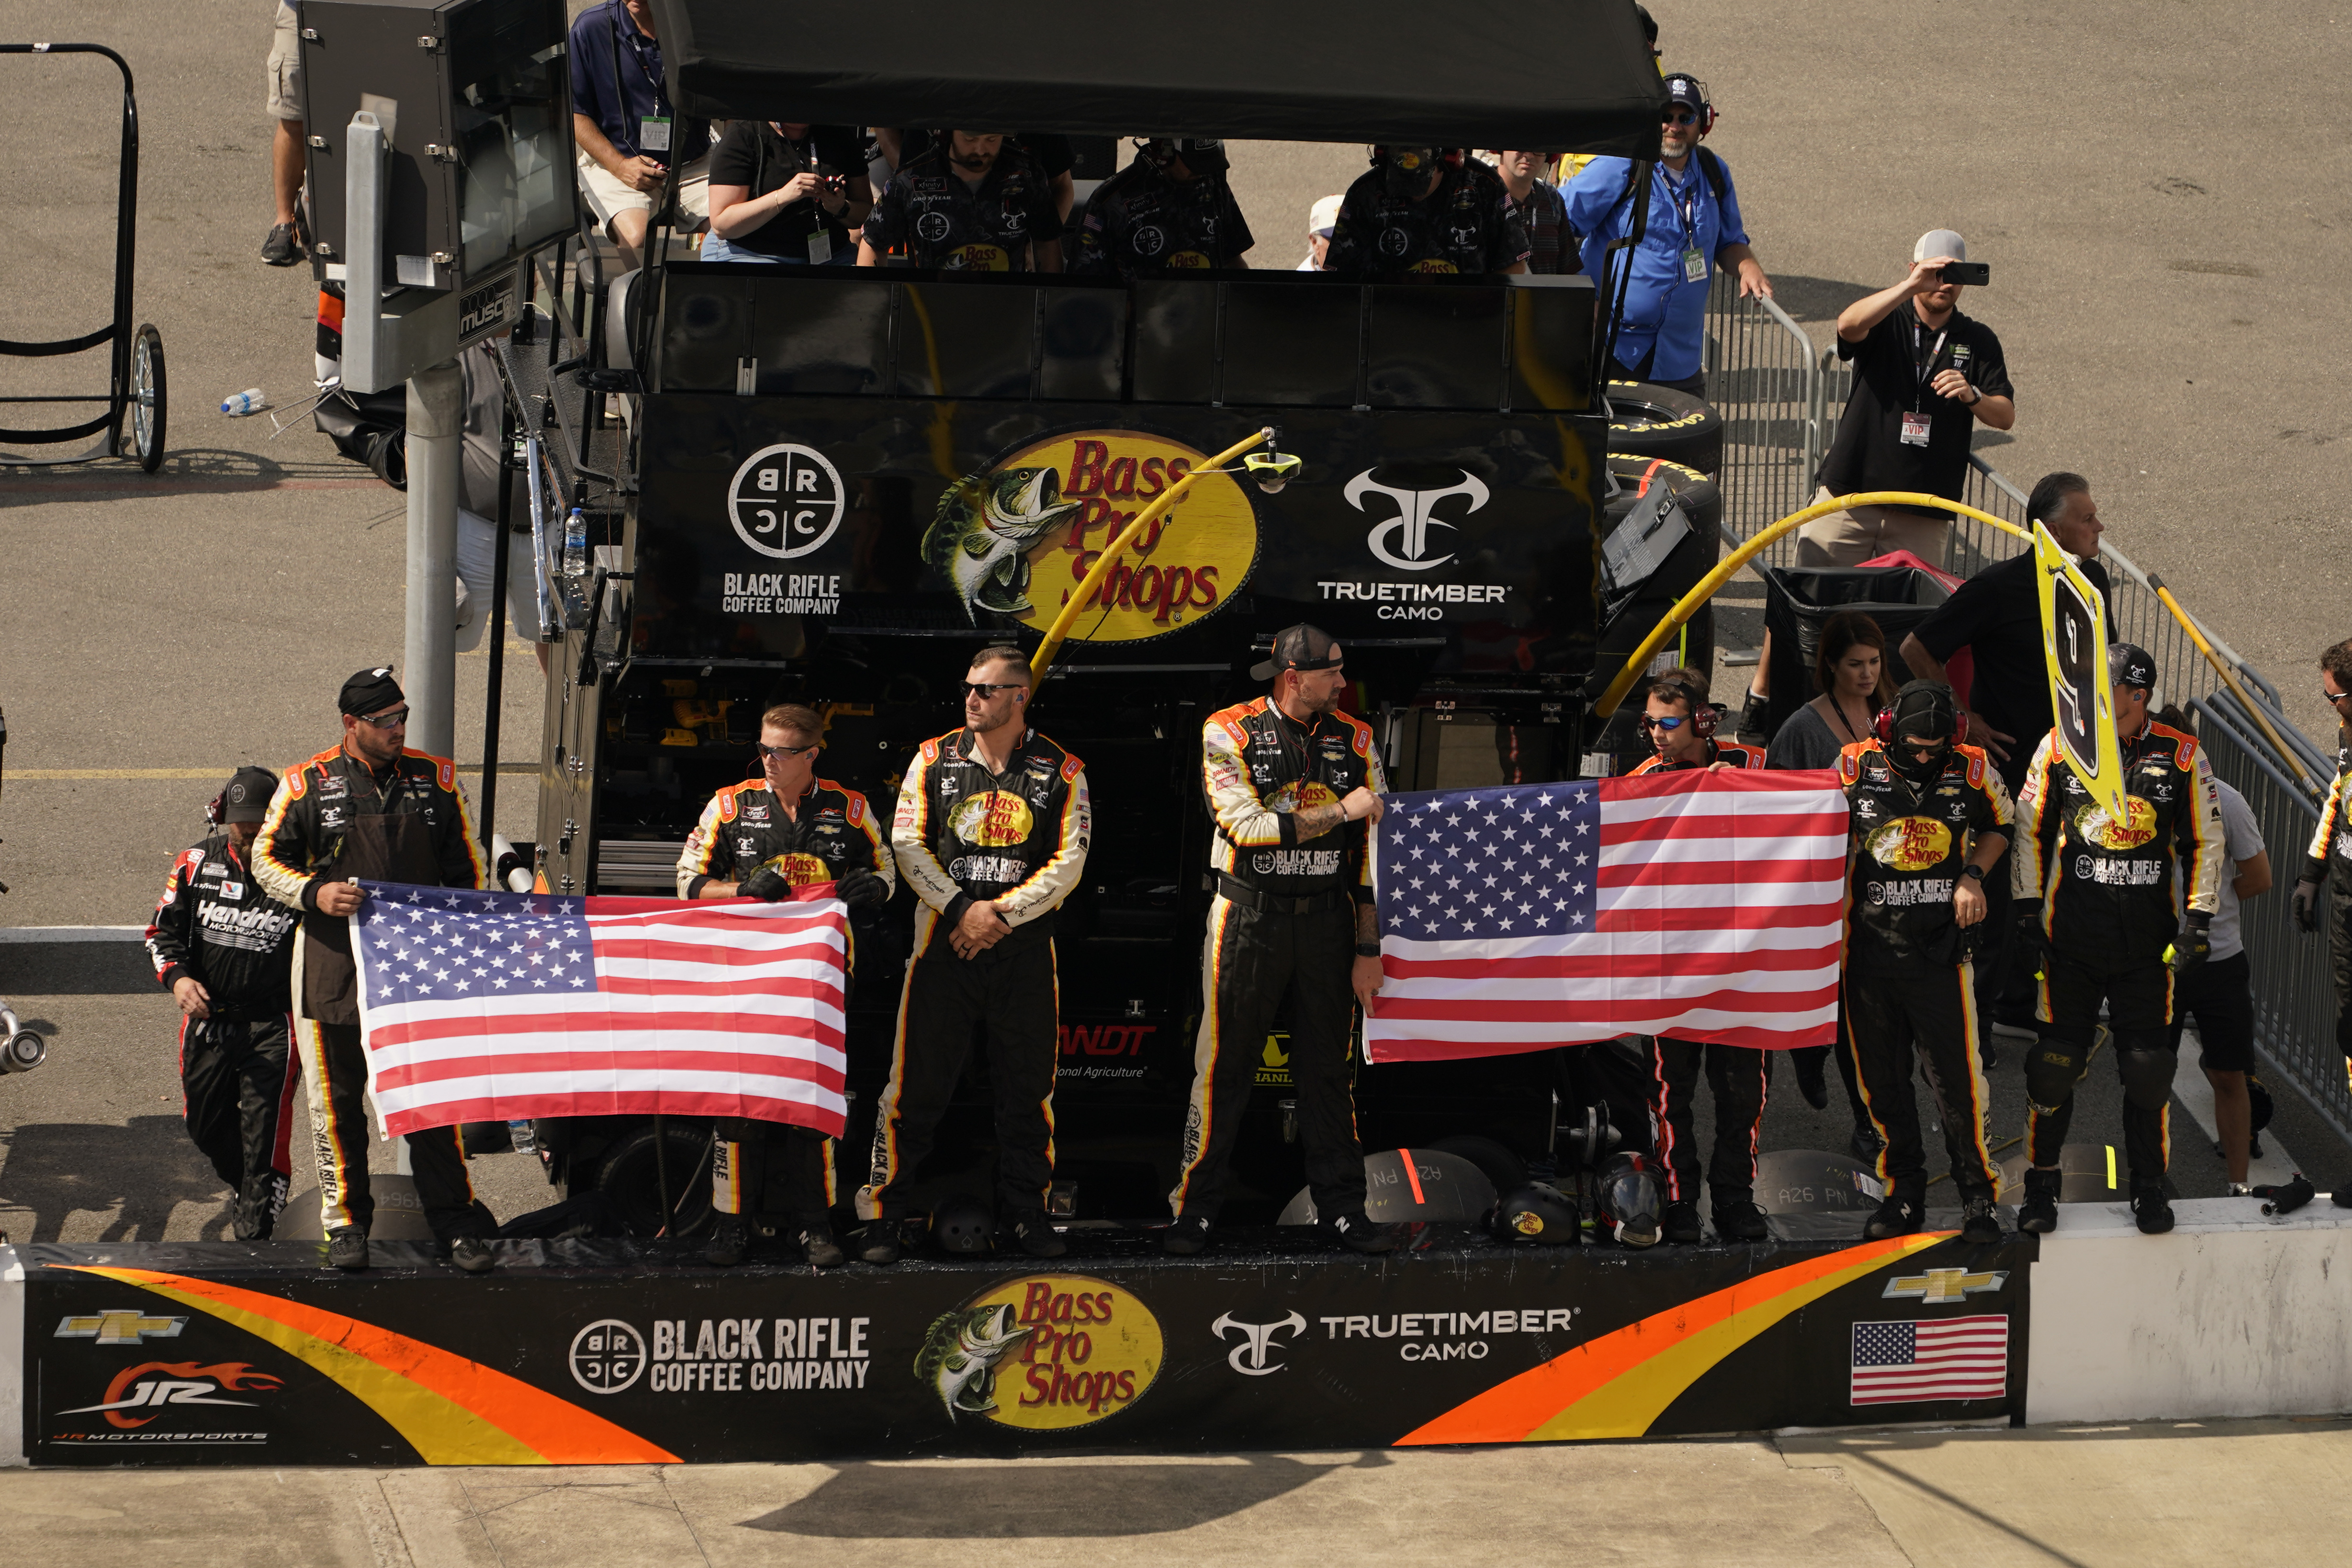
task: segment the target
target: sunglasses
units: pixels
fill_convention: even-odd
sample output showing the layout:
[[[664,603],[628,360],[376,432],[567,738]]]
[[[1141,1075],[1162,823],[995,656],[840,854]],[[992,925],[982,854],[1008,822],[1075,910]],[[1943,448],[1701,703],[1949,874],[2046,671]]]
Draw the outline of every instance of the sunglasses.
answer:
[[[1655,730],[1663,730],[1670,732],[1678,729],[1688,721],[1688,716],[1654,717],[1645,715],[1639,721],[1641,729],[1645,732]]]
[[[362,721],[380,729],[387,730],[404,727],[408,721],[411,711],[409,708],[404,707],[381,715],[365,715],[358,716]]]
[[[757,752],[763,759],[771,758],[786,760],[803,755],[820,749],[821,742],[802,746],[771,746],[763,742],[755,744]]]
[[[1696,114],[1687,110],[1678,110],[1668,112],[1662,122],[1666,125],[1696,125],[1697,118]]]
[[[996,693],[1026,689],[1026,683],[1018,682],[998,683],[978,683],[967,682],[962,684],[964,690],[971,696],[983,701],[990,700]]]

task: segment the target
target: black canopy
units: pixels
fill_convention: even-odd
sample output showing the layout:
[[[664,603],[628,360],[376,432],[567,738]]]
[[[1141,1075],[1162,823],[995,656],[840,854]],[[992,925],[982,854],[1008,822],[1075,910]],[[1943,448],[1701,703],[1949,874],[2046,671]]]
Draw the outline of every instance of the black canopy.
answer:
[[[672,100],[682,113],[710,118],[984,130],[1549,149],[1654,157],[1664,90],[1630,0],[1198,0],[1150,5],[1093,0],[654,0]]]

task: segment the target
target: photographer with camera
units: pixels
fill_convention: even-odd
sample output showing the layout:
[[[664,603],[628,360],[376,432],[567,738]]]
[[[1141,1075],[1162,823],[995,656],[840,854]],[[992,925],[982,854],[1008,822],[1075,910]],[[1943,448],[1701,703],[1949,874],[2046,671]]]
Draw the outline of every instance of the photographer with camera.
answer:
[[[856,128],[739,120],[728,123],[709,158],[710,230],[698,255],[701,261],[819,266],[854,263],[856,234],[874,204]]]

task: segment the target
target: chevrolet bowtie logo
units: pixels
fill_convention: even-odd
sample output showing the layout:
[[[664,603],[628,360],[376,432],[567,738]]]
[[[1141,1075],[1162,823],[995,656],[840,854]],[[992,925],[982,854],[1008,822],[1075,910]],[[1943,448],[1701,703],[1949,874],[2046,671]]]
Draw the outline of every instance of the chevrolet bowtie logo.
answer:
[[[2001,1289],[2007,1278],[2007,1270],[1971,1272],[1960,1268],[1937,1268],[1916,1276],[1899,1276],[1889,1279],[1881,1299],[1919,1298],[1924,1304],[1947,1304],[1963,1301],[1968,1293]]]
[[[99,1345],[137,1345],[146,1337],[178,1337],[188,1320],[184,1316],[150,1316],[134,1310],[114,1310],[89,1316],[71,1316],[62,1319],[55,1338],[92,1338]]]

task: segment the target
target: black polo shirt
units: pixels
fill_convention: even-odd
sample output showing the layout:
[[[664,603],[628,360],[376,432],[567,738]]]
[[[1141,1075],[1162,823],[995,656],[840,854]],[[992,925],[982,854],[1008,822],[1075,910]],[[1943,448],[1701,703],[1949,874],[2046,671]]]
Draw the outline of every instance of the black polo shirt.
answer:
[[[1449,168],[1432,195],[1419,200],[1388,196],[1382,170],[1376,167],[1358,178],[1346,193],[1327,255],[1328,272],[1359,281],[1385,281],[1413,274],[1496,274],[1528,258],[1531,248],[1517,209],[1499,176],[1486,163],[1468,158],[1460,168]]]
[[[905,163],[878,199],[862,233],[879,256],[904,255],[915,267],[990,271],[1028,270],[1020,264],[1023,247],[1058,241],[1063,228],[1046,175],[1028,154],[1007,143],[976,187],[967,184],[938,147]]]
[[[1956,310],[1942,328],[1925,327],[1912,300],[1897,307],[1858,343],[1838,338],[1838,355],[1854,364],[1855,384],[1819,475],[1817,482],[1835,496],[1895,489],[1962,499],[1975,416],[1966,403],[1936,394],[1929,385],[1940,371],[1956,367],[1984,395],[2013,396],[2000,341],[1989,327]],[[1914,412],[1929,417],[1928,440],[1924,447],[1901,441],[1904,418]],[[1937,518],[1948,514],[1923,507],[1898,510]]]
[[[802,141],[789,141],[763,121],[730,121],[707,164],[711,185],[744,185],[753,198],[776,191],[803,171],[829,176],[865,177],[866,168],[860,140],[854,127],[811,125]],[[821,228],[827,233],[835,256],[855,247],[856,240],[844,222],[810,197],[787,205],[758,227],[729,241],[736,249],[806,260],[810,237]]]
[[[2036,744],[2054,723],[2044,657],[2034,557],[2032,550],[1992,565],[1965,583],[1913,632],[1929,656],[1945,663],[1963,646],[1973,649],[1973,689],[1964,696],[1969,708],[1997,730],[2012,736],[2008,762],[1997,764],[2012,795],[2021,787]],[[2104,565],[2095,559],[2081,563],[2082,574],[2105,596],[2110,584]],[[2116,637],[2110,608],[2108,637]]]

